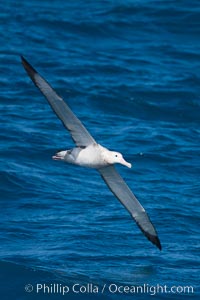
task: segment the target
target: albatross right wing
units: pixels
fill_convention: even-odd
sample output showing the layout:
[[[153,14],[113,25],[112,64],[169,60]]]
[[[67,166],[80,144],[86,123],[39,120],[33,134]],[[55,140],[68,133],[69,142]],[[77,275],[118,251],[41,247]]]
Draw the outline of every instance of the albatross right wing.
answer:
[[[69,131],[71,135],[73,140],[78,147],[84,146],[86,147],[91,144],[96,143],[92,136],[91,136],[87,130],[80,121],[74,114],[68,106],[64,101],[52,88],[45,79],[40,76],[37,72],[27,61],[22,55],[21,59],[24,67],[27,73],[34,83],[45,97],[56,114],[63,124]]]
[[[125,182],[116,170],[114,166],[112,165],[98,169],[102,177],[109,188],[113,193],[120,201],[129,212],[141,230],[147,238],[161,250],[161,244],[156,231],[147,214],[144,209],[140,203],[136,198]]]

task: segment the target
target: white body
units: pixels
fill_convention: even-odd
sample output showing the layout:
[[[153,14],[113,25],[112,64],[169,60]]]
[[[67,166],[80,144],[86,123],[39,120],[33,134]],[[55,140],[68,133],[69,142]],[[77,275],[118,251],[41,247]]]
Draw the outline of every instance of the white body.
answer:
[[[89,145],[89,146],[81,150],[78,155],[76,159],[76,164],[77,164],[81,166],[93,168],[98,168],[106,166],[108,164],[105,159],[105,152],[108,151],[107,149],[98,144],[92,144],[94,145]]]
[[[53,155],[53,159],[58,160],[64,160],[65,162],[74,164],[86,167],[98,169],[115,163],[120,163],[125,165],[130,168],[131,164],[125,161],[120,153],[112,151],[111,151],[97,143],[94,143],[84,148],[77,147],[72,149],[73,150],[67,150],[59,152],[54,156]]]

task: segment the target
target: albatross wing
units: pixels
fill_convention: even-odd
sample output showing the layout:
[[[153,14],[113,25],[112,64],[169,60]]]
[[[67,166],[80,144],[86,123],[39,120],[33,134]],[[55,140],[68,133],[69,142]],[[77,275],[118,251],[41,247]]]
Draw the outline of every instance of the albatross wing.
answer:
[[[144,209],[140,203],[136,198],[122,178],[116,170],[114,166],[112,165],[98,169],[101,175],[105,182],[113,193],[120,201],[129,212],[141,230],[147,238],[161,250],[161,244],[156,231],[147,214]]]
[[[63,124],[69,131],[71,135],[73,140],[78,147],[84,146],[86,147],[91,144],[96,142],[93,138],[77,117],[74,114],[68,106],[64,101],[52,88],[45,79],[41,77],[33,67],[26,61],[24,57],[21,57],[23,65],[27,73],[34,83],[45,97],[56,114]]]

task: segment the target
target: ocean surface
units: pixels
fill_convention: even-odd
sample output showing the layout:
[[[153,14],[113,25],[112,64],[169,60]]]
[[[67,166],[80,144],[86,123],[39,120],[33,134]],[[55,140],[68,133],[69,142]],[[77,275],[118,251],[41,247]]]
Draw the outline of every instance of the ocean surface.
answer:
[[[0,104],[1,115],[0,146],[1,180],[0,205],[0,291],[2,300],[47,299],[164,299],[199,299],[200,265],[200,208],[199,204],[200,183],[200,1],[168,1],[144,0],[92,1],[26,0],[17,1],[7,0],[0,2]],[[22,67],[20,55],[24,55],[30,62],[48,81],[65,100],[98,142],[107,147],[122,153],[127,161],[133,164],[133,169],[117,166],[118,170],[146,210],[157,230],[163,248],[161,252],[145,238],[127,212],[109,190],[96,171],[65,164],[51,159],[58,149],[72,149],[73,143],[70,136],[52,111],[47,102],[30,80]]]

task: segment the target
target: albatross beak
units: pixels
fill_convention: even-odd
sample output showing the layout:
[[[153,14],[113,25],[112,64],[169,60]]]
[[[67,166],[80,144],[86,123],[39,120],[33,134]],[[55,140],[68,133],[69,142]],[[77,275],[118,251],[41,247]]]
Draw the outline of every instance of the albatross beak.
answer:
[[[123,165],[128,166],[126,167],[130,168],[133,166],[131,164],[124,160],[124,158],[121,158],[120,163]]]

